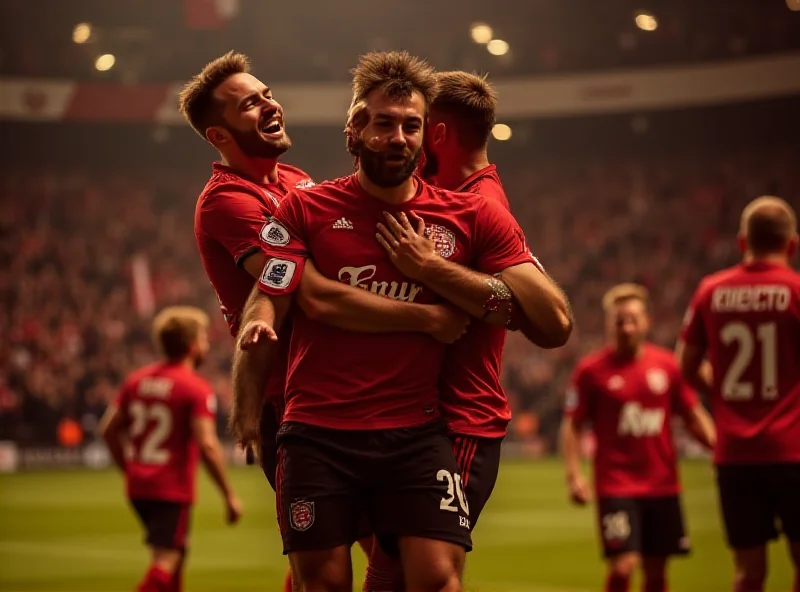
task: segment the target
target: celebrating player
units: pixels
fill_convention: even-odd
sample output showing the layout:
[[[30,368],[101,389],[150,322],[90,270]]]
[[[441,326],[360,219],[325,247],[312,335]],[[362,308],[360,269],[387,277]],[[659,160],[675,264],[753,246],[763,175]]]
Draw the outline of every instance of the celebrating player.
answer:
[[[284,124],[284,111],[267,86],[250,74],[249,60],[242,54],[231,52],[206,65],[185,87],[180,96],[180,109],[195,130],[218,150],[222,162],[214,164],[212,175],[198,201],[195,214],[195,235],[206,272],[218,296],[223,313],[234,337],[238,333],[241,313],[248,295],[264,266],[264,257],[261,248],[270,230],[268,224],[278,204],[290,188],[313,186],[310,176],[298,169],[277,161],[291,145]],[[308,263],[298,299],[301,308],[311,317],[323,320],[334,314],[347,329],[365,331],[422,331],[448,343],[462,334],[467,322],[465,315],[446,307],[418,305],[373,297],[323,277]],[[263,407],[260,430],[260,460],[266,476],[274,488],[277,457],[276,434],[283,410],[283,393],[290,328],[288,323],[283,326],[284,348],[279,354],[280,368],[268,383],[266,397],[272,404]]]
[[[609,291],[603,298],[609,347],[583,358],[576,367],[566,402],[566,414],[562,426],[562,447],[570,496],[575,503],[586,504],[590,498],[590,489],[581,473],[579,447],[580,429],[587,420],[591,421],[597,444],[594,466],[594,476],[600,532],[608,568],[605,592],[627,592],[633,572],[640,564],[644,573],[643,592],[665,592],[667,588],[666,565],[669,556],[689,553],[689,541],[685,533],[680,502],[677,464],[670,426],[673,415],[677,413],[683,417],[690,432],[703,444],[712,448],[715,439],[714,428],[709,416],[681,376],[672,352],[646,342],[650,321],[647,310],[648,294],[644,287],[633,284],[622,284]]]
[[[454,455],[437,416],[439,374],[445,349],[425,335],[409,333],[364,335],[343,331],[296,314],[292,337],[286,413],[279,437],[283,456],[280,512],[285,548],[303,575],[305,585],[321,589],[350,587],[349,549],[361,507],[368,507],[372,527],[390,549],[397,540],[409,589],[458,589],[465,549],[470,546],[468,509]],[[373,233],[385,210],[400,214],[415,209],[437,230],[439,255],[493,274],[530,265],[538,277],[520,229],[509,213],[490,198],[435,190],[412,176],[421,149],[423,118],[436,84],[429,66],[403,52],[367,54],[355,70],[353,99],[347,126],[348,149],[358,158],[358,173],[314,188],[290,193],[281,205],[271,226],[275,231],[259,287],[273,298],[253,295],[244,317],[279,327],[308,256],[313,257],[321,273],[391,298],[419,302],[437,302],[435,292],[405,276],[387,260]],[[247,439],[255,427],[249,402],[258,396],[260,375],[269,361],[270,342],[259,341],[264,346],[236,352],[234,371],[237,396],[232,424],[241,438]],[[501,280],[479,275],[479,286],[466,285],[467,300],[485,307],[481,316],[506,313],[511,295]],[[250,340],[246,327],[239,341]],[[324,563],[337,568],[320,572]]]
[[[153,321],[153,338],[164,360],[136,371],[126,379],[115,402],[108,409],[101,423],[101,431],[116,464],[125,473],[128,497],[146,532],[146,541],[152,551],[151,566],[137,589],[141,592],[180,592],[191,507],[195,497],[195,484],[198,455],[202,458],[210,475],[224,497],[227,522],[232,524],[239,520],[241,505],[226,475],[223,455],[216,431],[216,400],[209,385],[195,372],[208,352],[207,315],[200,310],[190,307],[171,307],[162,311]],[[125,453],[125,444],[129,444],[129,455]]]
[[[796,213],[785,201],[775,197],[762,197],[751,202],[742,213],[739,237],[743,263],[709,276],[700,283],[686,315],[678,356],[683,375],[698,388],[711,392],[712,410],[719,434],[714,457],[723,518],[729,545],[733,550],[736,571],[734,588],[735,592],[763,592],[767,574],[766,542],[778,537],[777,523],[787,538],[795,568],[794,592],[800,592],[800,276],[788,263],[798,246]],[[704,371],[703,362],[707,355],[712,371]]]

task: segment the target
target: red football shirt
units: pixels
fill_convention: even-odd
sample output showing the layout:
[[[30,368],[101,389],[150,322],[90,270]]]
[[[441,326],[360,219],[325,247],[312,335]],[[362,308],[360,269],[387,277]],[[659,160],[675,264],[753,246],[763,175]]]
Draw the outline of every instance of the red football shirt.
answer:
[[[505,436],[511,416],[508,400],[500,381],[502,353],[506,337],[506,330],[483,322],[472,322],[464,335],[447,349],[440,385],[443,416],[454,433],[473,436],[494,438]],[[490,165],[469,176],[456,191],[479,194],[494,200],[504,208],[511,210],[495,165]]]
[[[592,422],[597,446],[594,462],[595,486],[598,497],[651,497],[673,495],[680,491],[676,458],[671,429],[671,420],[675,412],[687,411],[699,403],[693,392],[684,381],[671,351],[646,343],[637,359],[620,359],[611,348],[607,348],[581,359],[574,372],[567,396],[565,412],[579,425],[588,420]]]
[[[699,285],[685,317],[682,338],[686,343],[704,348],[713,368],[713,385],[711,404],[718,435],[714,461],[719,464],[800,462],[800,274],[788,267],[771,263],[740,264],[707,277]]]
[[[236,335],[239,329],[240,317],[255,280],[241,265],[247,257],[261,249],[269,220],[288,191],[294,188],[313,186],[313,181],[301,169],[278,163],[278,182],[268,184],[260,184],[244,178],[225,165],[214,163],[212,175],[201,194],[196,205],[194,226],[197,245],[208,277],[217,295],[221,309],[232,335]],[[290,328],[287,324],[283,332],[287,337],[280,342],[286,345],[276,358],[278,365],[267,386],[267,397],[276,400],[283,393]]]
[[[443,191],[418,180],[416,196],[404,205],[389,205],[365,193],[354,175],[308,189],[290,192],[276,213],[267,238],[267,262],[259,285],[265,293],[279,295],[293,292],[299,281],[305,259],[310,256],[323,276],[402,301],[430,304],[442,301],[433,291],[405,277],[394,267],[375,237],[377,223],[383,221],[382,212],[415,212],[423,217],[436,242],[439,254],[452,261],[492,274],[529,259],[521,230],[507,210],[487,197]],[[301,311],[295,312],[286,392],[287,398],[285,419],[331,428],[370,430],[409,427],[427,422],[439,414],[439,381],[446,346],[423,333],[358,334],[309,320]]]
[[[198,375],[182,365],[161,362],[147,366],[134,372],[127,378],[118,395],[116,405],[126,419],[128,436],[130,443],[126,467],[127,495],[132,499],[162,500],[191,504],[195,498],[195,483],[199,452],[191,427],[192,420],[199,417],[216,417],[216,399],[209,384]]]

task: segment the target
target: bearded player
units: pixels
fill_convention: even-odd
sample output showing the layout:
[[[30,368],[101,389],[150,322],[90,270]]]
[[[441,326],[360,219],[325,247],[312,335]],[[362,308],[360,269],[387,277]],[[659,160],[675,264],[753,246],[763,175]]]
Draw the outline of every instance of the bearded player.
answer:
[[[684,376],[698,388],[711,393],[712,410],[719,434],[714,457],[721,508],[729,546],[733,549],[735,564],[734,592],[763,592],[767,575],[767,543],[781,532],[786,536],[795,570],[794,592],[800,592],[800,276],[789,263],[798,246],[796,213],[786,201],[775,197],[760,197],[749,204],[742,213],[738,239],[744,260],[738,265],[706,277],[697,288],[686,316],[678,356]],[[710,362],[711,371],[704,371],[704,358]]]
[[[125,381],[116,400],[103,416],[100,429],[115,462],[125,475],[128,497],[146,532],[146,543],[151,549],[151,564],[138,588],[139,592],[180,592],[191,510],[195,498],[197,461],[200,457],[225,500],[226,520],[231,524],[237,522],[241,513],[241,505],[226,475],[223,453],[216,432],[216,400],[211,388],[195,371],[208,353],[207,314],[193,307],[170,307],[158,314],[153,323],[153,340],[165,359],[134,372]]]
[[[263,246],[270,229],[268,225],[278,204],[291,188],[313,186],[309,176],[301,170],[279,162],[279,158],[292,146],[285,129],[284,111],[267,86],[250,74],[249,58],[239,53],[230,52],[208,64],[184,88],[180,95],[180,109],[197,133],[218,150],[221,162],[214,163],[212,175],[198,200],[195,213],[195,235],[205,270],[217,294],[223,314],[233,335],[238,334],[241,313],[248,295],[264,265]],[[298,303],[305,313],[320,320],[334,314],[347,329],[362,331],[420,331],[444,342],[451,342],[463,332],[467,320],[465,316],[443,306],[425,306],[371,297],[362,291],[349,289],[338,282],[323,278],[309,262],[304,272]],[[267,386],[266,399],[273,403],[263,408],[260,430],[260,461],[270,484],[275,488],[276,435],[281,416],[287,349],[279,352],[280,367]],[[288,322],[283,328],[284,336],[291,332]],[[282,341],[288,347],[288,337]]]
[[[279,508],[284,546],[309,589],[343,589],[351,587],[349,547],[353,540],[359,511],[365,506],[383,547],[399,549],[408,588],[423,590],[459,589],[465,549],[470,548],[468,508],[456,462],[438,415],[438,382],[445,349],[422,334],[365,335],[342,331],[296,314],[291,346],[286,413],[279,437],[283,457]],[[477,316],[493,320],[507,315],[512,296],[503,280],[462,267],[468,262],[488,274],[500,273],[525,294],[549,295],[549,283],[531,261],[521,230],[507,211],[486,197],[437,191],[412,176],[420,152],[426,105],[434,94],[435,78],[427,65],[403,52],[367,54],[354,72],[354,97],[347,122],[348,149],[358,160],[357,174],[310,189],[292,192],[281,205],[272,224],[275,233],[259,288],[272,297],[255,294],[246,308],[242,345],[253,337],[254,346],[236,352],[234,375],[237,395],[232,425],[244,441],[254,429],[252,403],[259,391],[259,377],[269,365],[269,343],[249,334],[250,320],[280,326],[307,258],[312,257],[322,273],[390,298],[419,302],[437,302],[440,289],[463,308],[481,309]],[[388,261],[370,231],[396,214],[405,227],[411,208],[423,215],[439,233],[437,256],[450,262],[429,261],[442,267],[446,287],[433,290],[411,280]],[[458,296],[452,295],[452,276],[459,278]],[[389,244],[393,259],[405,246]],[[525,312],[536,308],[530,301]]]
[[[710,448],[715,442],[714,424],[681,375],[672,352],[648,343],[646,338],[650,325],[647,290],[636,284],[622,284],[609,291],[603,300],[609,346],[580,360],[575,370],[567,398],[561,433],[568,488],[573,502],[584,506],[590,499],[590,488],[581,473],[579,443],[583,423],[591,422],[597,445],[594,463],[594,487],[597,498],[598,523],[607,567],[606,592],[627,592],[633,572],[640,566],[643,572],[642,592],[667,592],[667,558],[689,553],[689,541],[684,528],[677,464],[671,429],[672,418],[677,415],[683,418],[689,431],[700,442]]]
[[[470,512],[470,524],[473,529],[492,492],[498,476],[502,443],[511,415],[507,397],[500,382],[502,353],[507,328],[483,322],[473,322],[464,336],[448,348],[440,383],[442,411],[449,428]],[[495,119],[497,95],[485,77],[461,71],[437,73],[437,95],[429,109],[421,169],[422,177],[444,189],[487,196],[508,210],[509,204],[495,166],[488,160],[488,142]],[[378,546],[374,546],[370,568],[380,568],[378,574],[368,570],[366,588],[370,590],[401,590],[403,584],[379,579],[379,575],[400,572]],[[556,317],[541,315],[536,320],[552,321],[533,334],[526,332],[533,342],[544,347],[556,347],[563,344],[566,336]],[[414,262],[398,257],[399,268],[413,274]],[[390,240],[401,240],[401,234],[391,233]]]

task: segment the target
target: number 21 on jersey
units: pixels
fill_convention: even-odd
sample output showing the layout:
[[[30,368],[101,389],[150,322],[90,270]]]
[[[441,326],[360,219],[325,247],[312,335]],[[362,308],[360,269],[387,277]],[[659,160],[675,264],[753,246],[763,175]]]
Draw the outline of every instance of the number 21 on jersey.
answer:
[[[157,402],[148,404],[138,400],[130,403],[129,410],[132,421],[130,432],[131,438],[139,438],[150,426],[150,430],[145,436],[138,448],[133,450],[133,456],[136,461],[148,465],[166,465],[171,457],[169,451],[162,447],[172,431],[173,421],[171,410],[166,404]]]
[[[742,381],[743,375],[759,356],[761,369],[760,397],[766,400],[773,400],[778,397],[777,340],[777,327],[775,322],[758,324],[754,332],[745,322],[733,321],[724,325],[720,331],[720,339],[726,346],[735,344],[737,351],[722,380],[721,389],[722,398],[726,400],[752,400],[756,394],[756,386],[751,382]]]

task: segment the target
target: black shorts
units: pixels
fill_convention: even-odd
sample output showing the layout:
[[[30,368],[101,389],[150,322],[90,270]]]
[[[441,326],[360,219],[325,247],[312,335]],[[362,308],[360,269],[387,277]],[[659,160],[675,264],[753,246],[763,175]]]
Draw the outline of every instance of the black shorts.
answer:
[[[791,542],[800,542],[800,463],[762,465],[716,465],[716,476],[723,519],[729,544],[732,548],[741,549],[761,546],[778,537],[782,531]]]
[[[645,557],[663,557],[675,555],[687,555],[690,551],[690,542],[685,530],[680,499],[678,495],[661,497],[602,497],[597,501],[599,525],[604,557],[610,557],[631,552],[638,553]]]
[[[158,500],[149,500],[135,499],[130,501],[146,532],[145,543],[152,547],[169,549],[186,550],[190,522],[191,508],[189,504]]]
[[[498,477],[502,444],[503,438],[482,438],[470,436],[453,434],[451,438],[453,445],[453,450],[460,469],[461,479],[468,503],[470,529],[474,529],[482,511],[488,501],[495,486]]]
[[[351,544],[366,534],[364,516],[384,548],[391,554],[396,554],[398,538],[410,536],[448,541],[472,549],[466,500],[460,480],[459,470],[443,423],[436,421],[419,427],[376,431],[350,431],[327,429],[294,422],[285,422],[279,431],[278,504],[279,524],[284,544],[284,553],[327,549]]]
[[[278,452],[277,437],[278,431],[281,423],[283,411],[283,401],[278,404],[268,401],[263,405],[259,430],[260,441],[259,458],[262,470],[274,491],[276,489],[276,476]]]

